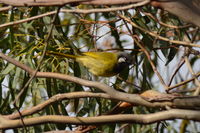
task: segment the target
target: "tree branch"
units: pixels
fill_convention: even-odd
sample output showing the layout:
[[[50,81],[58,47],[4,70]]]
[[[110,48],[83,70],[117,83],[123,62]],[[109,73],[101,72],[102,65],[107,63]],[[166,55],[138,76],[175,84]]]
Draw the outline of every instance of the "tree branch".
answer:
[[[20,111],[22,116],[24,117],[25,116],[31,115],[38,112],[42,110],[46,107],[52,104],[53,103],[64,100],[69,99],[82,98],[86,98],[90,97],[90,98],[94,97],[98,98],[97,97],[109,99],[112,99],[112,97],[104,93],[100,93],[84,92],[73,92],[69,93],[59,94],[53,96],[47,100],[46,100],[42,103],[30,108],[31,109],[28,109]],[[17,113],[15,113],[8,115],[3,115],[4,118],[11,119],[16,119],[20,117],[20,115],[17,111]]]
[[[189,96],[186,97],[182,96],[182,97],[169,94],[160,93],[156,91],[149,90],[142,93],[139,95],[142,97],[153,103],[158,102],[164,106],[168,106],[176,108],[193,109],[200,109],[200,96],[196,96],[192,97],[193,96],[187,97]],[[94,97],[99,98],[103,98],[112,100],[113,98],[107,94],[103,93],[82,92],[81,92],[69,92],[71,93],[58,94],[53,96],[47,100],[46,100],[42,103],[28,109],[20,111],[20,114],[18,112],[8,115],[1,115],[5,118],[12,119],[16,119],[20,117],[20,115],[23,117],[25,116],[32,115],[35,113],[37,113],[42,110],[46,107],[56,102],[64,100],[79,98],[86,98],[90,97],[90,98]],[[119,112],[120,108],[122,109],[134,106],[136,106],[136,105],[124,102],[122,102],[114,109],[115,111],[114,112],[112,111],[107,114],[112,114],[115,112],[116,114],[116,111]],[[117,100],[119,99],[114,99]],[[170,102],[165,102],[168,101]]]
[[[179,45],[190,47],[200,47],[200,45],[189,42],[184,41],[172,40],[169,39],[161,36],[153,32],[147,30],[139,26],[132,21],[130,19],[123,15],[119,14],[118,15],[118,16],[126,21],[134,27],[140,30],[145,33],[146,33],[156,38],[157,39],[162,40],[167,42],[172,43]]]
[[[194,24],[200,27],[200,10],[199,6],[200,2],[197,0],[190,0],[192,1],[184,0],[168,0],[170,1],[162,0],[151,0],[151,4],[152,6],[161,8],[181,18],[186,21]],[[31,0],[0,0],[0,4],[1,3],[13,6],[60,6],[62,5],[76,3],[74,4],[99,5],[118,5],[134,3],[138,2],[141,3],[146,1],[144,0],[56,0],[58,1],[52,0],[39,0],[35,1]]]
[[[199,27],[200,27],[200,1],[198,0],[166,0],[155,0],[151,2],[151,5],[157,7],[161,8],[177,16],[190,23],[192,23]]]
[[[154,95],[148,96],[145,96],[141,94],[143,96],[141,96],[137,94],[130,94],[122,92],[117,91],[115,90],[111,87],[99,82],[91,81],[71,76],[64,74],[48,72],[37,72],[37,73],[35,76],[35,77],[40,78],[52,78],[64,80],[76,83],[84,86],[96,88],[106,93],[110,96],[111,99],[114,99],[123,101],[131,103],[135,105],[141,105],[149,107],[159,107],[163,108],[167,106],[174,107],[187,108],[188,105],[190,108],[195,106],[196,108],[200,108],[200,100],[195,100],[194,104],[193,105],[194,98],[193,100],[187,99],[187,100],[183,102],[184,98],[183,96],[175,96],[170,98],[164,99],[159,100],[159,102],[148,102],[153,100],[149,99],[152,97],[160,97],[160,94],[156,93],[150,93]],[[7,56],[0,52],[0,58],[1,58],[13,64],[29,73],[30,75],[34,74],[34,72],[35,70]],[[180,101],[175,104],[173,102],[177,101],[175,100]],[[194,97],[195,99],[199,99],[199,97]],[[165,97],[163,94],[161,97]],[[181,102],[180,105],[179,107],[179,102]],[[190,78],[189,81],[192,81]],[[193,80],[196,78],[192,78]],[[147,93],[146,93],[146,94],[150,95]],[[188,98],[187,95],[186,98]]]
[[[146,1],[144,0],[125,0],[127,1],[121,0],[35,0],[37,1],[29,0],[0,0],[1,3],[14,6],[59,6],[67,4],[71,4],[73,3],[77,4],[98,5],[115,5],[128,4],[133,3]]]
[[[48,123],[57,123],[70,124],[81,125],[100,124],[120,123],[134,123],[145,124],[149,124],[165,120],[182,119],[186,119],[191,120],[200,121],[200,111],[185,110],[177,109],[172,109],[170,110],[165,111],[149,114],[129,114],[111,115],[107,116],[87,117],[73,117],[65,116],[49,115],[31,118],[26,118],[25,117],[24,122],[26,126],[30,126]],[[0,116],[0,129],[5,129],[18,128],[23,126],[21,122],[21,120],[12,120],[6,119]]]
[[[85,1],[89,1],[87,0],[19,0],[21,1],[17,0],[0,0],[0,4],[1,3],[14,6],[62,6],[66,4],[77,3]]]
[[[96,88],[101,90],[109,95],[114,99],[116,99],[132,103],[142,105],[151,107],[155,107],[159,106],[160,107],[164,107],[163,105],[159,103],[155,103],[153,104],[145,100],[138,95],[136,94],[131,94],[120,92],[115,90],[111,87],[99,82],[85,80],[80,78],[75,77],[64,74],[48,72],[37,72],[35,76],[35,77],[40,78],[52,78],[64,80],[73,82],[84,86]],[[27,72],[31,75],[33,75],[35,70],[7,56],[0,52],[0,58],[2,58],[7,61],[19,67]]]
[[[89,9],[85,10],[87,9],[61,9],[60,12],[67,13],[77,13],[88,14],[92,13],[107,12],[118,11],[125,10],[140,6],[147,4],[149,1],[150,0],[146,0],[140,3],[133,4],[119,7],[105,8],[101,8]],[[43,17],[52,15],[56,13],[56,11],[52,11],[50,12],[49,12],[35,16],[29,18],[23,19],[17,21],[5,23],[6,24],[1,24],[0,27],[1,28],[13,25],[16,25],[22,23],[28,22],[33,20],[38,19]],[[5,10],[4,8],[1,10]]]

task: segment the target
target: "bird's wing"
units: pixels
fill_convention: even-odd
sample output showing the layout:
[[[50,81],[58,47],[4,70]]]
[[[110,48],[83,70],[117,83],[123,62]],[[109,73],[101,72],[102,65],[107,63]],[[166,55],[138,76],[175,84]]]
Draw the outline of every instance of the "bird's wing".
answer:
[[[88,56],[89,56],[93,58],[98,59],[100,61],[113,60],[117,60],[117,55],[113,54],[114,53],[104,52],[86,52],[82,54]]]
[[[77,61],[80,62],[89,69],[89,71],[96,75],[103,76],[109,75],[107,76],[109,76],[112,71],[115,64],[117,60],[117,55],[113,54],[114,53],[102,52],[87,52],[82,54],[84,55],[82,56],[77,57]]]

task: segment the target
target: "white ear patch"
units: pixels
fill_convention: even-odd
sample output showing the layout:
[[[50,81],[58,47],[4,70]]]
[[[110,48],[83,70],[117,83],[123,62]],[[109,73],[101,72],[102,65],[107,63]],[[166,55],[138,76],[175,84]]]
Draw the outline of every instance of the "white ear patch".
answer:
[[[118,59],[118,63],[126,62],[126,58],[125,57],[121,57]]]

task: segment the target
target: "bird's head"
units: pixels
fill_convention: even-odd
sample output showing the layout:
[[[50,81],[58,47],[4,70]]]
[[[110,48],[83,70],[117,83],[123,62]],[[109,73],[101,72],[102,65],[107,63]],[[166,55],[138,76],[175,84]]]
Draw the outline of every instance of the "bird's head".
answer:
[[[118,54],[116,67],[115,68],[115,72],[119,73],[130,65],[133,64],[133,58],[130,54],[123,52],[122,52]]]

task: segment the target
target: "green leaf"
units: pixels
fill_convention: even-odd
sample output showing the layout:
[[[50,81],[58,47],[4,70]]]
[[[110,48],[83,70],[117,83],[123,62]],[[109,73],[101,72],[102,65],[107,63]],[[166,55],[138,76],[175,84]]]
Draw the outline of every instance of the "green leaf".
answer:
[[[24,88],[24,91],[20,97],[19,106],[20,109],[25,101],[29,87],[27,86],[28,87]],[[24,87],[27,82],[30,78],[29,75],[25,74],[24,75],[22,87]],[[20,89],[20,91],[21,91],[21,90]]]
[[[23,82],[20,81],[23,81],[22,78],[23,80],[22,75],[23,77],[22,69],[18,67],[15,69],[15,73],[12,85],[12,88],[16,89],[20,89],[18,88],[22,85],[19,84]]]
[[[3,76],[4,76],[11,72],[12,71],[13,71],[16,66],[10,63],[6,66],[7,67],[3,69],[1,73],[1,79],[2,77]]]
[[[2,98],[3,94],[2,96],[3,88],[3,83],[4,79],[1,79],[0,82],[1,83],[0,88],[0,105],[1,105],[3,101],[3,96]]]
[[[10,49],[10,38],[9,37],[5,37],[5,38],[0,39],[0,49],[2,49],[2,52],[5,53],[6,53],[7,50]]]
[[[51,86],[52,86],[51,82],[51,78],[47,78],[46,81],[46,87],[47,93],[49,98],[52,97],[53,93],[52,95],[52,90]]]
[[[9,111],[7,109],[10,105],[10,92],[8,91],[6,96],[5,99],[2,99],[3,102],[2,103],[0,107],[2,109],[0,110],[1,114],[7,114]]]
[[[10,63],[8,63],[6,67],[2,70],[0,75],[3,75],[0,77],[2,78],[2,76],[3,76],[7,75],[12,71],[13,71],[16,66]],[[18,57],[14,58],[15,60],[19,60],[20,59],[19,55]]]
[[[141,34],[143,35],[142,41],[145,46],[150,50],[154,49],[153,48],[153,41],[152,37],[149,36],[145,34]]]
[[[166,66],[173,60],[177,53],[177,49],[175,48],[170,48],[170,51],[167,57],[167,61],[165,65]]]
[[[39,7],[35,6],[31,8],[30,16],[34,16],[38,15],[39,9]]]
[[[161,49],[161,51],[165,57],[167,57],[169,52],[170,51],[166,48],[169,46],[169,42],[161,40],[158,40],[158,43]],[[165,36],[165,32],[167,31],[163,30],[162,30],[160,34],[160,36]]]
[[[14,45],[14,31],[13,26],[10,26],[9,29],[10,30],[9,35],[9,39],[11,46],[12,49]],[[10,16],[10,22],[14,21],[14,13],[13,8],[12,8]]]

